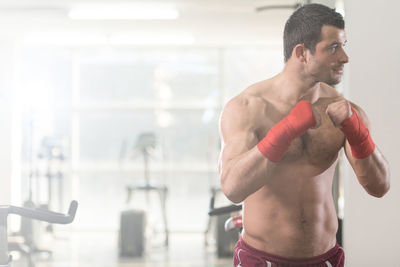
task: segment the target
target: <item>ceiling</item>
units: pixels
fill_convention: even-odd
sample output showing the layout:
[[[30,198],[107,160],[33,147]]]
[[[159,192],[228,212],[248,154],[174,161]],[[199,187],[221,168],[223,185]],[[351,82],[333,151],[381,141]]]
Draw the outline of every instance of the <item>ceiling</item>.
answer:
[[[22,38],[28,34],[40,32],[66,32],[77,31],[88,34],[93,33],[107,35],[123,32],[131,34],[149,32],[155,35],[171,35],[188,34],[195,37],[195,45],[242,45],[275,44],[280,45],[283,27],[286,20],[294,9],[288,8],[266,10],[259,13],[256,9],[260,7],[282,5],[293,6],[297,3],[304,3],[304,0],[174,0],[154,1],[150,0],[142,1],[138,0],[122,1],[108,0],[104,1],[90,0],[34,0],[0,0],[0,23],[8,27],[0,27],[0,38]],[[126,3],[131,4],[143,3],[168,4],[176,7],[180,15],[178,19],[172,20],[73,20],[68,17],[68,13],[71,8],[81,4],[105,4]]]

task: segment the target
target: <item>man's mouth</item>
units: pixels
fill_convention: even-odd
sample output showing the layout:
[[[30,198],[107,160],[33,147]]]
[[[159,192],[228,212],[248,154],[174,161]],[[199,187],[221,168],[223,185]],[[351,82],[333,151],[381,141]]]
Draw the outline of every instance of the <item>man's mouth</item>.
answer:
[[[343,73],[343,71],[344,67],[342,65],[341,67],[333,68],[334,72],[341,74]]]

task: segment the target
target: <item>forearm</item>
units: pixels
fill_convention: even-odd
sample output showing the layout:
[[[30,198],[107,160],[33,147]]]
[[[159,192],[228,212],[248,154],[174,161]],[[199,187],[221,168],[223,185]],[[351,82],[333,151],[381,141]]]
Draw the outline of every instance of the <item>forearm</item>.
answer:
[[[221,187],[223,192],[227,197],[230,200],[235,203],[240,203],[248,196],[257,191],[267,183],[268,179],[274,171],[276,164],[272,162],[262,155],[258,149],[256,147],[239,156],[226,162],[226,166],[222,166],[220,171],[221,177]]]
[[[390,187],[390,172],[388,163],[380,151],[376,146],[374,151],[371,155],[366,158],[362,159],[352,159],[352,166],[355,173],[360,183],[369,194],[376,197],[383,197],[388,191]]]
[[[364,122],[364,121],[368,122],[366,115],[362,112],[359,111],[363,120],[359,116],[353,107],[351,107],[352,115],[341,123],[342,128],[341,129],[347,138],[345,147],[347,156],[360,183],[369,194],[376,197],[382,197],[388,192],[390,185],[390,175],[388,163],[373,141],[368,129]]]

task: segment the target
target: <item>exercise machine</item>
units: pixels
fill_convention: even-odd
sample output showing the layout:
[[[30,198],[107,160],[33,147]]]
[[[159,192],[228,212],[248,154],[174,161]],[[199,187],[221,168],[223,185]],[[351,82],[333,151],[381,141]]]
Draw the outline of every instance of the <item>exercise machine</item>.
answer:
[[[42,170],[44,173],[38,173],[41,177],[45,178],[46,182],[40,185],[47,187],[47,203],[41,204],[42,208],[46,208],[50,210],[56,208],[62,210],[63,208],[63,196],[64,174],[62,170],[62,166],[65,160],[65,151],[66,149],[62,139],[55,137],[47,137],[42,137],[41,145],[37,157],[38,160],[45,164],[46,170]],[[39,190],[42,186],[38,186],[36,189],[38,190],[37,194],[44,195]]]
[[[126,186],[127,194],[127,204],[129,204],[134,194],[138,192],[144,192],[145,194],[147,206],[150,202],[150,193],[155,191],[158,195],[160,200],[162,217],[163,228],[165,236],[164,245],[168,247],[169,239],[169,233],[166,212],[166,202],[168,190],[166,186],[154,185],[150,183],[149,166],[149,162],[151,151],[155,148],[156,140],[154,133],[143,133],[138,136],[134,149],[142,154],[144,162],[144,184]],[[142,256],[145,248],[145,231],[147,224],[146,217],[146,213],[148,209],[144,210],[136,210],[130,209],[122,212],[120,222],[119,245],[120,257],[135,257]]]
[[[63,194],[63,174],[61,170],[62,164],[65,160],[64,151],[64,146],[61,139],[52,137],[43,137],[37,153],[30,153],[36,156],[31,159],[31,164],[35,163],[35,169],[32,165],[28,179],[28,199],[23,203],[23,207],[28,209],[55,210],[62,210]],[[19,242],[11,242],[9,250],[21,252],[30,261],[33,254],[45,254],[51,256],[52,250],[40,248],[38,238],[44,231],[52,233],[53,229],[52,224],[47,224],[43,229],[41,222],[35,221],[25,217],[21,217],[21,226],[19,232],[13,234],[14,238],[19,237],[23,240],[23,243]],[[44,163],[43,168],[39,169],[39,163]],[[40,190],[44,188],[48,190]]]
[[[242,205],[235,205],[233,204],[215,208],[215,202],[217,194],[221,191],[219,188],[211,188],[211,196],[208,215],[209,215],[209,220],[207,228],[205,234],[206,245],[208,245],[207,238],[208,234],[211,230],[212,226],[211,220],[215,217],[216,223],[214,230],[216,245],[217,254],[219,258],[228,257],[232,257],[234,247],[239,237],[238,233],[241,231],[242,224],[241,215],[238,215],[242,209]],[[239,231],[231,231],[236,228]],[[235,214],[236,216],[231,217]]]
[[[78,204],[75,200],[70,203],[68,214],[64,214],[46,210],[26,208],[13,206],[9,205],[1,205],[0,208],[0,267],[11,267],[12,261],[12,257],[9,253],[8,235],[7,224],[7,219],[9,214],[13,214],[18,215],[23,217],[55,224],[69,224],[74,220]],[[30,261],[30,266],[34,265]]]

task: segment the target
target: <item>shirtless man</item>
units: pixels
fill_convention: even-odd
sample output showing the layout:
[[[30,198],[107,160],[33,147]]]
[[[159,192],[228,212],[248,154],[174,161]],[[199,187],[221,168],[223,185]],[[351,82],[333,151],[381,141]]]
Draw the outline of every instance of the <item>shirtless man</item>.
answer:
[[[302,7],[293,13],[285,25],[284,41],[285,66],[282,72],[271,78],[252,85],[227,103],[222,113],[220,125],[223,144],[219,165],[222,191],[234,203],[243,202],[243,231],[234,251],[234,266],[344,266],[344,253],[336,241],[338,222],[332,195],[332,182],[339,152],[343,146],[345,154],[363,188],[374,197],[383,197],[390,188],[388,163],[372,140],[368,130],[369,122],[365,112],[358,106],[345,99],[331,86],[340,82],[344,64],[348,62],[348,57],[344,50],[346,39],[342,15],[325,6],[314,3]]]

